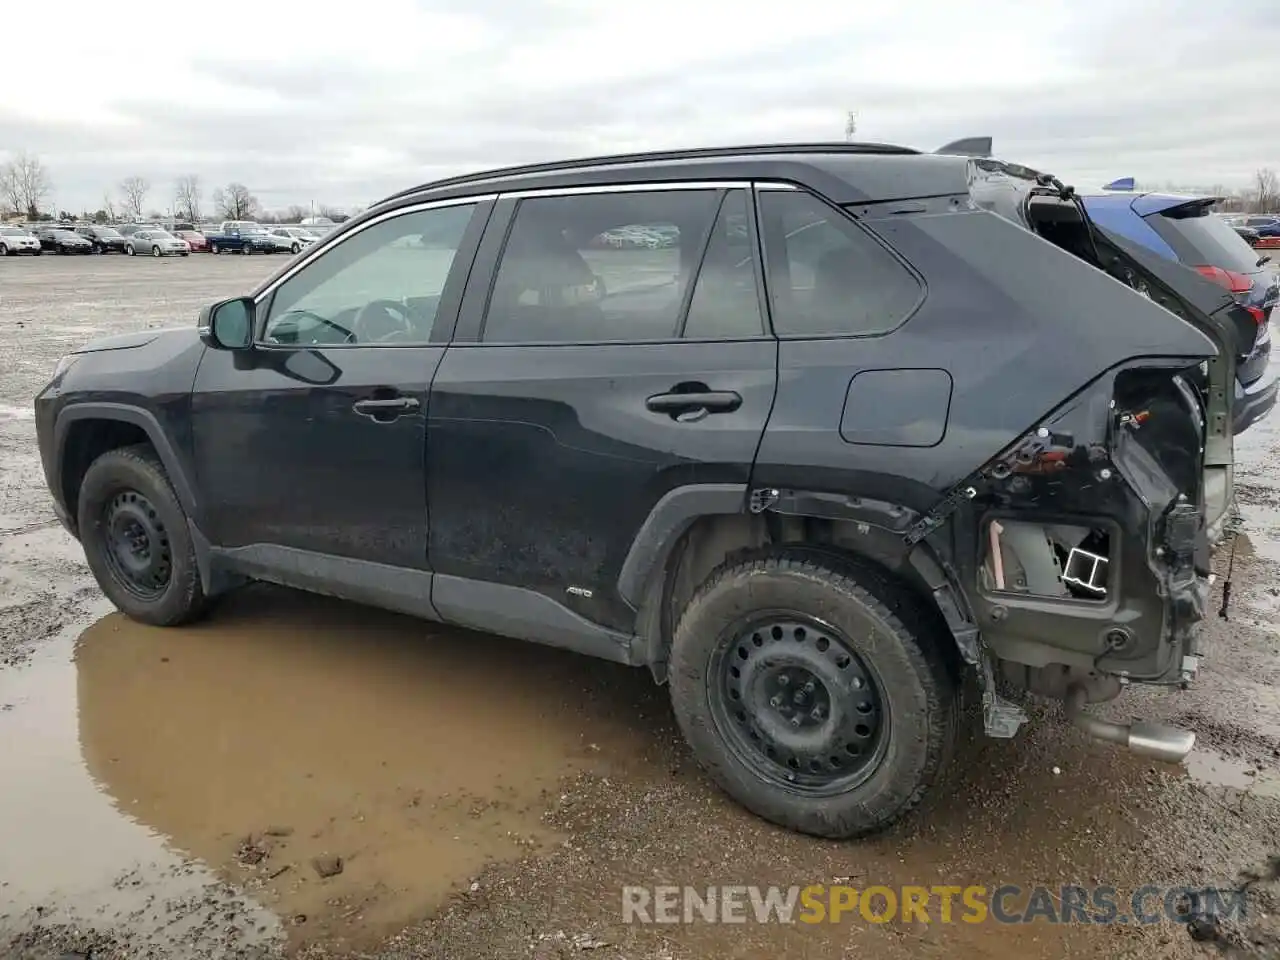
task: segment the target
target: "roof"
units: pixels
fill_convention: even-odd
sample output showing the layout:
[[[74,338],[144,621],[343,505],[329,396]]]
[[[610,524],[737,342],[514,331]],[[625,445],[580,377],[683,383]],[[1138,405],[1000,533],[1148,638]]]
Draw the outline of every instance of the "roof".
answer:
[[[791,143],[701,148],[599,156],[494,169],[431,182],[396,193],[373,206],[380,208],[410,200],[441,199],[489,190],[508,190],[645,182],[755,178],[777,179],[810,183],[837,203],[859,203],[959,193],[967,190],[967,157],[925,154],[908,147],[887,144],[834,142],[830,143]]]

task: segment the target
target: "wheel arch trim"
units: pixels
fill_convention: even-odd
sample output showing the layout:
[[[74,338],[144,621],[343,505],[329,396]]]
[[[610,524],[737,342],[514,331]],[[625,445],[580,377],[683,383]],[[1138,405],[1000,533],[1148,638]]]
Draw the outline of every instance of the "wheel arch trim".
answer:
[[[619,595],[636,610],[641,606],[652,572],[668,558],[688,528],[701,516],[745,514],[748,484],[744,483],[709,483],[685,485],[674,488],[662,496],[652,508],[634,538],[619,572],[617,587]]]
[[[105,420],[126,423],[140,428],[145,433],[160,459],[183,509],[189,518],[197,517],[197,501],[194,488],[176,450],[164,431],[156,415],[142,407],[121,403],[93,401],[69,405],[59,412],[54,428],[55,475],[62,484],[65,463],[66,443],[72,424],[84,420]],[[74,504],[65,504],[68,511],[73,517],[78,506]]]

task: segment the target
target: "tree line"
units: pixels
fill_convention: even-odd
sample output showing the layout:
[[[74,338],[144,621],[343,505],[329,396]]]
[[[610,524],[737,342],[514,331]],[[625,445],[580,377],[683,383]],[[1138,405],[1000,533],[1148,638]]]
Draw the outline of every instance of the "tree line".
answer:
[[[105,191],[100,208],[77,215],[65,210],[44,209],[54,189],[51,177],[40,157],[21,151],[0,168],[0,216],[20,216],[30,221],[83,218],[105,223],[118,220],[159,219],[166,215],[148,206],[148,199],[156,196],[152,183],[143,176],[127,176],[118,183],[115,192]],[[263,222],[295,222],[311,216],[328,217],[336,222],[346,218],[347,212],[325,204],[312,206],[292,205],[280,211],[267,211],[246,185],[236,182],[216,187],[209,193],[207,205],[204,182],[196,173],[177,177],[173,184],[171,210],[176,219],[198,223],[207,215],[226,220],[257,220]]]

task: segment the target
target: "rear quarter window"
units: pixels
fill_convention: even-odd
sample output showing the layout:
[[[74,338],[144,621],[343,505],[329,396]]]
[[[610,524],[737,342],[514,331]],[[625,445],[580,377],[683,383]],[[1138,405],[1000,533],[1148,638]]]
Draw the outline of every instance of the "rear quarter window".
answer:
[[[1174,250],[1180,261],[1189,266],[1207,265],[1244,273],[1256,273],[1258,256],[1244,239],[1239,236],[1231,225],[1217,217],[1202,211],[1197,215],[1179,215],[1175,212],[1149,215],[1146,220],[1161,238]]]
[[[918,279],[895,255],[844,212],[806,192],[760,190],[759,203],[772,321],[776,335],[783,338],[869,336],[887,333],[902,324],[921,301],[922,289]]]

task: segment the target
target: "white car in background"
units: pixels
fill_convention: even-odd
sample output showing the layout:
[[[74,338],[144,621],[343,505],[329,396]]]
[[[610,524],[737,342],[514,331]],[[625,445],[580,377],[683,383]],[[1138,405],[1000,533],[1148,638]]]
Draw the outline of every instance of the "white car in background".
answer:
[[[320,238],[305,227],[295,226],[279,226],[270,229],[268,233],[279,249],[285,249],[295,254],[317,242]]]
[[[38,256],[42,254],[42,247],[38,238],[24,228],[9,226],[0,226],[0,256],[13,256],[21,254],[34,255]]]

